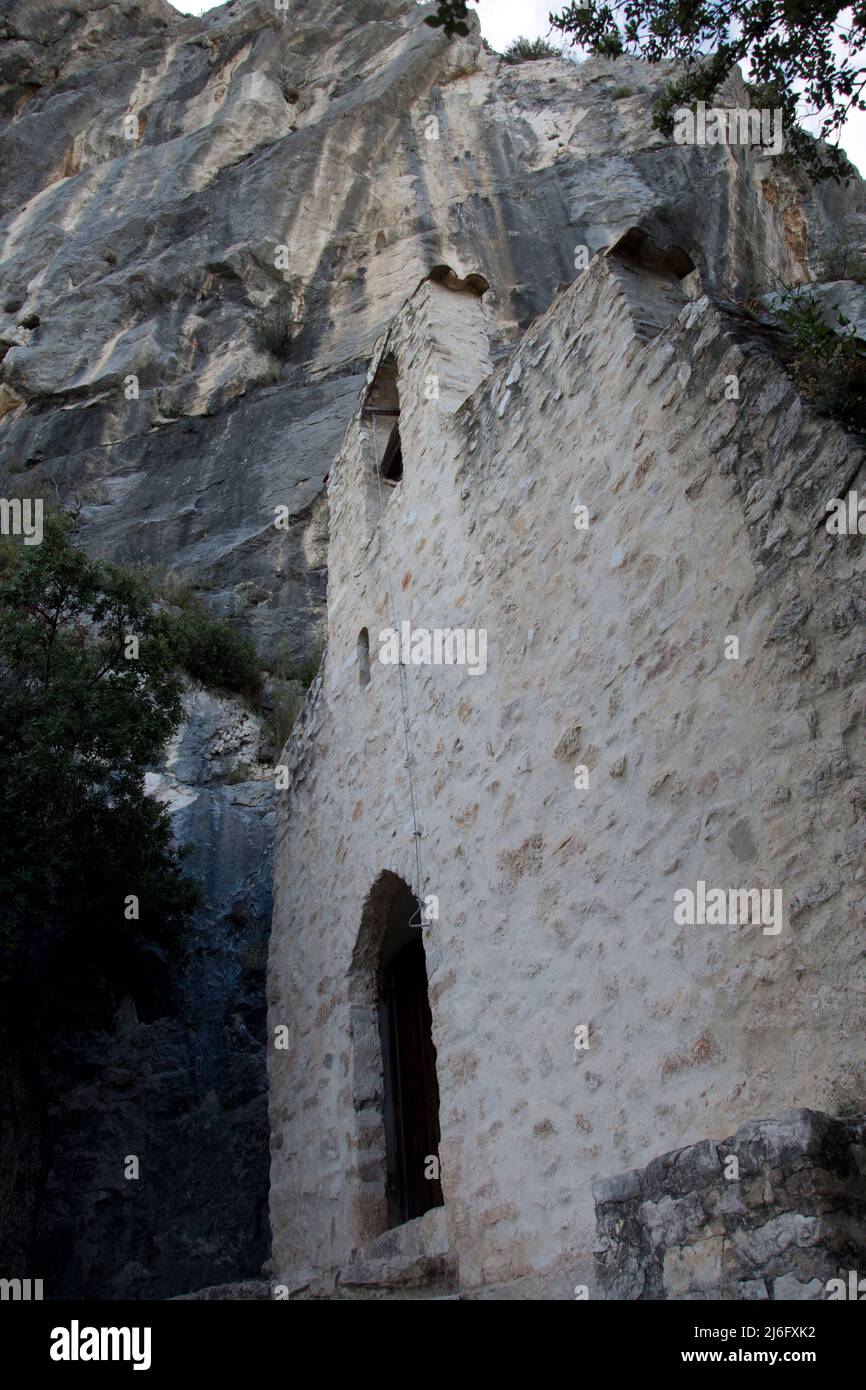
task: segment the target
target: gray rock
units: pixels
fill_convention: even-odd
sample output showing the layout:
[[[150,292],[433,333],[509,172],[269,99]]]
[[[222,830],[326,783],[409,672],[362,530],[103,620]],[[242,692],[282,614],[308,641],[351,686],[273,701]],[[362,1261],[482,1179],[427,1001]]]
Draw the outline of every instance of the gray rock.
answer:
[[[854,280],[843,280],[813,282],[804,287],[799,297],[806,303],[811,300],[820,307],[824,321],[837,332],[851,333],[866,342],[866,286]],[[774,291],[762,297],[762,301],[767,307],[771,314],[775,314],[783,301],[782,292]],[[849,327],[839,323],[839,315],[848,320]]]
[[[815,1278],[803,1283],[792,1275],[785,1275],[773,1280],[773,1296],[775,1301],[786,1300],[810,1300],[823,1299],[825,1295],[825,1284]]]
[[[152,998],[120,1000],[114,1033],[82,1033],[56,1040],[44,1062],[42,1080],[48,1107],[49,1167],[39,1204],[34,1257],[46,1280],[46,1297],[163,1298],[205,1288],[198,1297],[259,1297],[255,1292],[210,1293],[205,1286],[234,1284],[240,1276],[257,1275],[270,1247],[266,1203],[269,1159],[265,1057],[265,971],[270,920],[274,791],[270,770],[253,763],[260,727],[238,699],[195,688],[186,696],[187,721],[167,749],[164,764],[150,776],[150,790],[171,809],[178,842],[194,847],[185,868],[203,887],[204,903],[193,924],[186,967],[170,972],[165,988]],[[249,759],[250,781],[224,785],[218,769],[238,759]],[[124,1179],[125,1155],[139,1158],[140,1178]]]
[[[827,1279],[841,1266],[858,1270],[866,1264],[866,1175],[861,1159],[865,1117],[842,1120],[802,1108],[746,1123],[732,1137],[717,1144],[702,1143],[653,1160],[644,1173],[630,1172],[595,1185],[597,1230],[596,1271],[604,1297],[626,1299],[769,1299],[812,1299],[823,1297]],[[741,1168],[734,1201],[720,1165],[709,1162],[708,1152],[737,1156]],[[641,1192],[658,1193],[655,1202],[641,1201]],[[612,1194],[607,1201],[598,1200],[601,1192]]]

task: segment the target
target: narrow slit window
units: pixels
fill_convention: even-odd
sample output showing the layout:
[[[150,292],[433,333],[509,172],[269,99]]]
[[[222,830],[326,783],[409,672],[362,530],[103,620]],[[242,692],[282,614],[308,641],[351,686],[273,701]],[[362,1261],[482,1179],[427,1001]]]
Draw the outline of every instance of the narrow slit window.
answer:
[[[399,427],[396,423],[392,429],[388,439],[381,466],[381,472],[383,479],[392,485],[396,485],[403,477],[403,463]]]
[[[399,426],[400,406],[398,386],[398,364],[394,354],[388,354],[380,363],[365,400],[363,410],[369,421],[375,446],[374,466],[371,479],[381,491],[383,481],[390,488],[396,487],[403,477],[403,458]]]
[[[369,684],[371,679],[369,649],[369,634],[367,628],[363,628],[359,635],[357,646],[357,654],[359,673],[359,683],[362,689]]]

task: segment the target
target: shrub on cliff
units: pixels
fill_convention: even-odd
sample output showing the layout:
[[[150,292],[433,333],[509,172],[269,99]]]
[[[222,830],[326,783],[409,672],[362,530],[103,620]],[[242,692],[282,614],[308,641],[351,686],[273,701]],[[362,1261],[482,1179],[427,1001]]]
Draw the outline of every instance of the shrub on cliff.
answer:
[[[188,674],[206,685],[238,693],[253,701],[257,699],[260,687],[260,674],[257,655],[254,646],[226,621],[211,616],[199,602],[193,599],[187,602],[179,611],[168,616],[167,629],[172,648],[179,663]]]
[[[296,330],[296,326],[291,309],[286,302],[275,301],[259,311],[253,318],[253,339],[255,344],[261,351],[268,352],[279,361],[286,361],[291,355]]]
[[[849,279],[866,286],[866,256],[857,244],[849,240],[843,240],[830,248],[823,257],[816,272],[816,278],[821,281],[830,281],[840,279]]]
[[[504,52],[503,57],[505,62],[512,65],[537,60],[563,57],[560,52],[545,40],[540,38],[532,39],[524,37],[517,37]]]
[[[835,323],[828,323],[823,309],[807,286],[781,286],[774,314],[790,335],[796,356],[790,368],[799,388],[819,412],[837,421],[849,430],[866,434],[866,355],[851,323],[841,311],[835,309]]]
[[[197,888],[183,873],[166,809],[144,794],[144,774],[180,722],[182,686],[166,616],[154,610],[152,589],[140,573],[94,561],[74,545],[72,520],[60,514],[46,516],[42,544],[20,545],[12,563],[7,555],[0,576],[0,762],[4,781],[0,806],[0,1022],[27,1017],[28,1023],[85,1017],[103,1020],[117,988],[134,989],[152,961],[179,953],[184,924],[198,900]]]

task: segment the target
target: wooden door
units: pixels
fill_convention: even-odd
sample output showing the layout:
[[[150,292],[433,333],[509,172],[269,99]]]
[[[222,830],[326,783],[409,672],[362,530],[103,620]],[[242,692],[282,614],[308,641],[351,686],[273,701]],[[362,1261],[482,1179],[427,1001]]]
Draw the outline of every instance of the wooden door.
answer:
[[[424,1177],[429,1157],[438,1157],[439,1137],[439,1097],[423,942],[419,931],[395,954],[382,973],[382,1021],[385,1087],[385,1122],[388,1163],[388,1202],[391,1225],[402,1224],[443,1203],[440,1179]]]

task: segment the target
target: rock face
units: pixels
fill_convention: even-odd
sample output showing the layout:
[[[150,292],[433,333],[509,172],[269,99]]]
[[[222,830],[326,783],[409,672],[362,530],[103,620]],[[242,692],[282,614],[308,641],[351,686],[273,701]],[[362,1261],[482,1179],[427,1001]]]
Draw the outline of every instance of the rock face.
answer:
[[[729,1138],[705,1142],[657,1158],[645,1169],[621,1174],[597,1184],[595,1194],[598,1228],[597,1265],[602,1296],[615,1299],[833,1300],[862,1297],[855,1272],[852,1293],[850,1273],[866,1269],[866,1118],[837,1119],[808,1110],[789,1110],[777,1116],[747,1123]]]
[[[376,338],[423,275],[438,263],[484,271],[498,302],[493,345],[514,338],[574,276],[576,247],[595,252],[632,224],[687,247],[711,290],[744,290],[765,264],[788,278],[802,275],[815,245],[862,230],[863,199],[826,187],[813,197],[739,149],[675,147],[652,131],[647,113],[658,75],[634,63],[544,61],[509,68],[485,51],[478,36],[451,43],[425,25],[414,0],[337,5],[301,0],[285,12],[258,0],[224,6],[194,20],[155,0],[101,5],[14,1],[4,16],[0,294],[3,406],[0,458],[25,472],[21,484],[80,501],[88,544],[106,556],[162,562],[191,576],[225,613],[239,610],[267,653],[309,649],[324,599],[322,484],[348,422]],[[273,528],[276,506],[288,508],[288,530]]]
[[[811,301],[819,306],[823,319],[827,325],[837,331],[842,327],[847,334],[851,334],[866,342],[866,286],[851,280],[834,280],[819,283],[801,292],[800,298],[807,304]],[[773,315],[780,308],[782,298],[777,291],[766,295],[764,302]]]
[[[489,283],[484,368],[498,361],[575,276],[575,268],[634,224],[689,252],[704,289],[732,295],[750,289],[766,265],[785,279],[801,279],[832,242],[861,238],[866,219],[862,188],[805,190],[749,151],[672,146],[650,128],[651,95],[664,74],[630,63],[543,61],[510,68],[486,51],[477,32],[452,44],[426,26],[415,0],[295,0],[288,12],[251,0],[187,19],[161,1],[10,0],[0,23],[0,464],[3,493],[56,498],[79,508],[85,542],[94,553],[126,562],[143,560],[190,578],[219,612],[238,617],[269,664],[311,653],[324,616],[327,527],[326,478],[356,406],[376,341],[433,266],[481,272]],[[199,692],[190,702],[190,722],[151,787],[169,801],[208,895],[189,968],[168,998],[121,1010],[113,1037],[69,1039],[46,1070],[51,1137],[39,1241],[55,1289],[71,1293],[163,1296],[255,1278],[266,1249],[261,946],[268,916],[268,789],[254,756],[256,733],[240,709]],[[731,457],[725,475],[744,487],[757,516],[775,516],[766,551],[773,561],[785,521],[775,513],[782,483]],[[512,880],[535,872],[542,850],[530,831],[507,863]],[[445,389],[457,405],[477,383],[458,356]],[[142,1180],[123,1180],[122,1156],[141,1151]],[[513,1279],[516,1267],[494,1250],[489,1276]],[[515,379],[497,402],[498,419],[522,399]],[[566,756],[580,712],[555,732]],[[34,1153],[42,1151],[35,1125],[24,1125]],[[366,893],[376,856],[354,886]],[[294,869],[279,865],[282,892]]]
[[[187,696],[187,717],[150,789],[172,809],[178,841],[194,847],[186,868],[202,885],[205,903],[191,931],[188,967],[172,975],[159,997],[121,1000],[113,1033],[82,1033],[53,1041],[43,1062],[42,1089],[47,1101],[47,1170],[38,1210],[34,1259],[50,1297],[165,1298],[258,1272],[270,1246],[267,1218],[267,1111],[263,1041],[265,1020],[264,979],[271,908],[273,782],[268,769],[254,762],[261,729],[238,701],[197,689]],[[138,1158],[139,1177],[131,1180],[125,1174],[128,1155]],[[229,785],[222,781],[227,763],[237,770]]]

